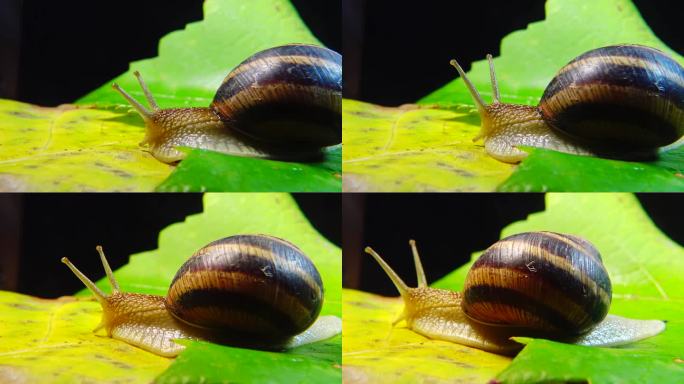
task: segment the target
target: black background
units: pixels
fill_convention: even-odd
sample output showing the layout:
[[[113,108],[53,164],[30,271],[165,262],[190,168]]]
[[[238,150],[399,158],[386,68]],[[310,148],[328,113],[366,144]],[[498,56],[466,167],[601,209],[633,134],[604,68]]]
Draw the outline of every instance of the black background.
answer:
[[[157,248],[158,231],[173,223],[185,221],[186,216],[202,211],[202,194],[89,194],[0,194],[0,258],[10,258],[6,244],[14,239],[5,238],[10,235],[18,238],[18,286],[12,290],[41,297],[54,297],[71,294],[84,287],[59,260],[66,255],[91,279],[99,279],[104,273],[95,249],[98,244],[103,246],[113,270],[127,263],[129,255]],[[341,242],[341,194],[294,194],[295,200],[314,227],[331,241],[339,246]],[[3,271],[0,262],[0,285],[11,277],[6,275],[10,271]],[[13,217],[19,220],[9,220]]]
[[[84,0],[54,1],[35,0],[0,0],[0,97],[9,98],[41,105],[55,105],[72,102],[121,73],[127,71],[129,62],[156,56],[158,40],[169,32],[183,29],[187,23],[202,20],[202,0],[157,0],[153,1],[119,0],[115,2]],[[323,44],[337,51],[341,52],[341,11],[340,0],[291,0],[301,17]]]
[[[410,286],[416,286],[415,271],[408,242],[412,238],[416,240],[428,281],[435,281],[468,261],[472,252],[485,249],[498,240],[502,229],[510,223],[524,219],[531,213],[544,210],[544,194],[469,194],[459,193],[455,194],[344,194],[342,203],[343,209],[344,256],[343,269],[345,286],[391,296],[397,296],[396,289],[375,261],[363,252],[364,246],[370,246],[378,252]],[[684,246],[684,227],[680,224],[684,213],[684,194],[637,194],[639,201],[657,226],[668,236]],[[362,211],[361,220],[355,221],[350,213],[360,206]],[[358,236],[357,244],[351,245]],[[355,260],[361,260],[357,267]]]
[[[413,102],[457,77],[456,71],[447,62],[456,55],[468,72],[471,62],[484,59],[487,53],[499,55],[500,40],[514,30],[526,29],[527,24],[544,19],[544,0],[494,0],[477,2],[428,0],[418,2],[385,0],[343,0],[344,55],[344,96],[385,105],[396,105]],[[633,0],[643,17],[659,38],[673,49],[684,55],[684,36],[681,25],[681,16],[684,12],[684,3],[665,0]]]

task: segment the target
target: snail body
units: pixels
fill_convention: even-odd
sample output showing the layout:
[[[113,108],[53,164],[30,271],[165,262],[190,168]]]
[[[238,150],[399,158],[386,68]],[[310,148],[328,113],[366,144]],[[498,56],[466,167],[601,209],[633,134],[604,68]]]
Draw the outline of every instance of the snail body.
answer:
[[[384,269],[399,291],[406,305],[401,316],[395,323],[405,319],[408,328],[431,339],[450,341],[499,354],[514,355],[524,346],[510,339],[514,336],[541,337],[580,345],[597,346],[613,346],[631,343],[660,333],[666,327],[660,320],[635,320],[607,314],[611,299],[611,284],[599,253],[589,242],[576,236],[547,232],[528,232],[504,238],[488,248],[472,266],[466,278],[463,293],[428,287],[414,241],[410,242],[413,252],[418,278],[418,288],[409,288],[382,258],[370,248],[366,249]]]
[[[487,106],[456,60],[452,61],[472,96],[481,117],[481,130],[475,140],[483,138],[486,152],[502,162],[517,163],[528,155],[516,147],[525,146],[540,147],[573,154],[625,159],[645,159],[655,157],[659,148],[675,143],[684,135],[684,68],[668,55],[656,49],[638,45],[617,45],[594,49],[579,56],[562,68],[546,88],[538,106],[532,106],[501,103],[491,55],[487,56],[489,62],[494,101]]]
[[[61,259],[91,291],[103,307],[103,319],[98,329],[104,328],[108,335],[162,356],[174,357],[184,349],[182,345],[175,343],[173,339],[200,339],[251,347],[271,349],[286,349],[328,338],[341,332],[341,320],[334,316],[318,316],[323,302],[323,288],[321,278],[314,265],[296,246],[279,238],[263,235],[240,235],[217,240],[200,249],[183,264],[173,279],[166,297],[151,295],[121,292],[115,280],[101,248],[97,248],[112,288],[112,294],[106,295],[65,258]]]
[[[152,110],[147,109],[116,84],[112,85],[138,112],[145,122],[147,131],[142,145],[147,145],[152,155],[162,162],[172,163],[182,159],[185,155],[174,147],[181,146],[211,150],[241,156],[294,160],[310,159],[320,155],[324,147],[341,143],[341,104],[342,78],[341,55],[324,47],[302,44],[290,44],[267,49],[249,57],[228,74],[219,87],[210,106],[206,108],[188,108],[160,109],[139,73],[134,72]]]

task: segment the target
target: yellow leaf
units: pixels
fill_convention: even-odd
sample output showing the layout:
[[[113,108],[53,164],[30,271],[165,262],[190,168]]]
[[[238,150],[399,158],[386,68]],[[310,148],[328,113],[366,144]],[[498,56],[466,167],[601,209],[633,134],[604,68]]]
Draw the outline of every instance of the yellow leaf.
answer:
[[[387,298],[354,290],[346,289],[343,293],[343,373],[345,382],[380,382],[403,383],[428,382],[433,383],[486,383],[511,362],[510,358],[453,343],[428,339],[408,329],[401,323],[393,328],[391,324],[402,312],[403,304],[401,298]]]
[[[0,100],[0,191],[153,191],[172,171],[171,167],[156,160],[137,145],[144,138],[144,127],[128,124],[126,115],[117,112],[72,106],[62,106],[55,108],[46,108],[9,100]]]
[[[62,383],[89,382],[148,383],[167,368],[171,361],[125,343],[108,337],[101,331],[97,333],[91,332],[99,324],[102,313],[101,307],[97,302],[88,300],[78,300],[72,297],[65,297],[53,300],[41,299],[6,291],[0,291],[0,382],[39,382]]]
[[[343,191],[492,191],[513,173],[514,166],[497,161],[486,154],[481,144],[472,141],[479,131],[479,119],[467,109],[442,109],[413,105],[391,108],[350,100],[343,100],[344,141],[343,160]]]

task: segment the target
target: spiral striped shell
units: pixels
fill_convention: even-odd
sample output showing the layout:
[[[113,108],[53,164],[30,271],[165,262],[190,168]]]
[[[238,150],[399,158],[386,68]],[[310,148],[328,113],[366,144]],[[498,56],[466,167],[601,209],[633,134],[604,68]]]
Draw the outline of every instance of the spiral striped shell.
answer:
[[[478,322],[493,325],[516,327],[543,332],[561,332],[565,334],[580,334],[589,330],[606,316],[611,302],[611,284],[599,253],[593,245],[584,239],[575,236],[550,232],[530,232],[517,234],[503,239],[489,247],[474,264],[466,277],[462,307],[468,317]]]
[[[560,70],[545,90],[539,105],[540,112],[548,125],[580,141],[599,147],[622,151],[637,150],[651,150],[674,142],[684,135],[684,68],[666,54],[653,48],[636,45],[618,45],[595,49],[580,55]]]
[[[323,288],[320,275],[310,259],[291,243],[275,237],[263,235],[238,235],[215,241],[200,249],[185,262],[173,279],[166,298],[166,307],[173,316],[196,327],[220,330],[240,336],[252,336],[265,339],[283,339],[300,333],[309,327],[319,315],[323,300]]]
[[[211,107],[228,126],[257,141],[285,147],[318,148],[337,144],[341,142],[341,117],[342,61],[341,55],[324,47],[300,44],[293,44],[271,48],[260,52],[246,59],[227,76],[217,91]]]

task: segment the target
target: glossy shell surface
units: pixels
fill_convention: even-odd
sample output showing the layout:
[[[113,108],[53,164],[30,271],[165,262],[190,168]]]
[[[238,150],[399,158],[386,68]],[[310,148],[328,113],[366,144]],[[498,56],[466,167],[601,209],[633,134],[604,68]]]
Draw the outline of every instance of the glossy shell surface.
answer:
[[[667,54],[653,48],[636,45],[618,45],[595,49],[580,55],[560,70],[545,91],[539,105],[540,111],[547,124],[560,131],[581,141],[600,147],[619,150],[646,150],[663,146],[674,142],[684,135],[684,68]]]
[[[468,317],[480,323],[502,326],[523,328],[543,332],[554,332],[571,335],[584,333],[600,322],[607,314],[611,300],[611,283],[598,251],[591,243],[579,237],[551,232],[528,232],[504,238],[487,249],[473,265],[466,278],[462,307]]]
[[[239,336],[250,337],[254,336],[266,339],[283,339],[300,333],[309,327],[318,316],[323,302],[323,287],[320,275],[311,261],[295,245],[276,237],[261,235],[238,235],[215,241],[196,252],[179,270],[173,280],[166,299],[166,306],[174,317],[197,327],[222,330]]]
[[[323,47],[300,44],[293,44],[271,48],[260,52],[246,59],[227,76],[217,91],[211,107],[228,126],[257,141],[282,146],[294,146],[306,149],[334,145],[341,142],[342,57],[338,53]]]

